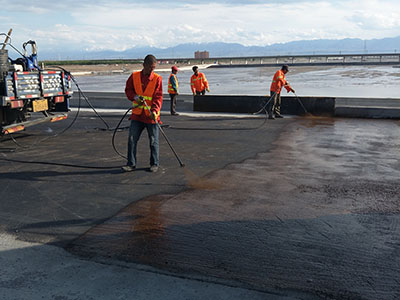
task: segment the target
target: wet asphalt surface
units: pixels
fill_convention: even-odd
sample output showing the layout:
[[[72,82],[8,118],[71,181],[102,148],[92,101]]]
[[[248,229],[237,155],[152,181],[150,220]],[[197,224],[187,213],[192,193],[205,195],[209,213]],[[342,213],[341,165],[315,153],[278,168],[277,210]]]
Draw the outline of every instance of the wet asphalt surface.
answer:
[[[92,113],[81,113],[78,119],[68,131],[59,135],[73,119],[73,111],[68,121],[41,125],[29,128],[26,132],[15,135],[16,144],[10,139],[2,138],[0,145],[0,178],[2,183],[0,211],[3,227],[27,240],[50,242],[63,246],[93,226],[106,220],[128,204],[148,196],[160,193],[175,193],[188,189],[188,183],[192,182],[191,177],[186,176],[185,170],[190,170],[196,178],[223,167],[230,163],[244,159],[270,147],[270,141],[280,133],[276,130],[267,138],[251,148],[247,146],[253,139],[251,128],[256,128],[263,124],[263,119],[209,118],[196,118],[163,116],[164,130],[180,157],[187,167],[182,169],[165,141],[160,134],[160,170],[155,174],[148,172],[149,162],[148,136],[144,131],[138,146],[138,163],[136,171],[132,173],[123,173],[120,168],[125,164],[125,159],[117,155],[111,144],[113,131],[105,131],[106,126]],[[129,132],[125,129],[116,133],[115,146],[121,154],[126,155],[127,137]],[[101,114],[111,128],[115,128],[124,113],[114,115]],[[284,123],[276,124],[258,129],[264,132],[283,127]],[[124,121],[120,127],[124,128],[129,126],[129,121]]]
[[[49,135],[47,125],[35,127],[16,138],[20,146],[3,139],[0,145],[0,177],[2,184],[0,209],[2,229],[24,240],[50,243],[64,247],[74,254],[87,259],[104,259],[128,261],[151,266],[163,272],[304,299],[396,299],[400,297],[400,206],[398,180],[400,173],[399,152],[400,134],[398,121],[312,117],[306,118],[287,118],[263,123],[263,119],[239,119],[227,117],[198,118],[164,116],[165,131],[186,166],[182,169],[161,137],[161,170],[155,174],[148,172],[148,156],[147,134],[143,135],[139,146],[138,171],[123,174],[119,168],[125,162],[113,152],[111,144],[112,132],[99,130],[105,126],[91,114],[85,114],[68,132],[36,144]],[[117,133],[116,147],[125,154],[127,130]],[[114,127],[121,116],[107,115],[104,119]],[[53,134],[65,126],[52,124]]]

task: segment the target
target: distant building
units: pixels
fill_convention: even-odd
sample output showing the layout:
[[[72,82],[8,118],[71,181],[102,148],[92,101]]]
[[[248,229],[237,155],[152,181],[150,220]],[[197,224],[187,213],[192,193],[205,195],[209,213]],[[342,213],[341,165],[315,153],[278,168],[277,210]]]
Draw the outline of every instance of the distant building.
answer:
[[[194,54],[194,58],[197,59],[208,59],[209,57],[209,52],[207,51],[196,51]]]

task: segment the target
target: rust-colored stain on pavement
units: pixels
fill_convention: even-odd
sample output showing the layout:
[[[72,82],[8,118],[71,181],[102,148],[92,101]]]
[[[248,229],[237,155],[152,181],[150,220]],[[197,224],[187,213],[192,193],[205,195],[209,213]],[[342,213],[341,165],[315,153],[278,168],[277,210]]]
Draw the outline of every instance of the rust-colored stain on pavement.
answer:
[[[330,116],[315,116],[311,114],[308,114],[304,116],[303,115],[301,124],[306,127],[310,128],[318,126],[333,126],[335,121],[335,118]]]
[[[223,188],[224,184],[222,181],[217,182],[214,178],[209,178],[201,177],[197,175],[191,170],[187,167],[184,168],[184,172],[187,182],[187,186],[193,189],[212,190]]]
[[[276,143],[273,150],[242,162],[230,165],[210,175],[196,186],[196,177],[189,174],[188,190],[176,195],[155,195],[132,204],[105,223],[93,228],[71,245],[71,251],[88,256],[103,256],[152,266],[176,273],[209,276],[234,282],[239,285],[267,291],[288,289],[335,299],[345,297],[351,298],[380,299],[400,292],[400,261],[400,238],[399,163],[400,135],[396,122],[353,120],[335,120],[327,118],[306,118],[289,126]]]

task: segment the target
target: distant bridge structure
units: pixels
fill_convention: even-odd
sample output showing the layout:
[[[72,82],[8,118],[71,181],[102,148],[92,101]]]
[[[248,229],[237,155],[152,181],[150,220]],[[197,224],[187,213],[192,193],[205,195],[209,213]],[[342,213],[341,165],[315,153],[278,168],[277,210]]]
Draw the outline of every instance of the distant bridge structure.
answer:
[[[349,54],[299,55],[258,56],[238,57],[211,57],[207,59],[181,58],[160,59],[160,64],[169,63],[177,64],[181,63],[197,65],[195,64],[208,64],[213,65],[210,67],[236,67],[269,66],[273,67],[285,64],[293,66],[309,66],[332,65],[400,65],[400,53],[376,53],[374,54]]]

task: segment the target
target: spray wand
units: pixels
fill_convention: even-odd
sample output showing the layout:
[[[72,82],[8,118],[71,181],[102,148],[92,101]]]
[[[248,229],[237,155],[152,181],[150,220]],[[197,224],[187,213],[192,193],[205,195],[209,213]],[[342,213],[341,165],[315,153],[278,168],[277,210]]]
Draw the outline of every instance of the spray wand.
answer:
[[[305,107],[300,99],[294,91],[293,92],[297,100],[300,104],[307,115],[311,115],[310,114]]]

